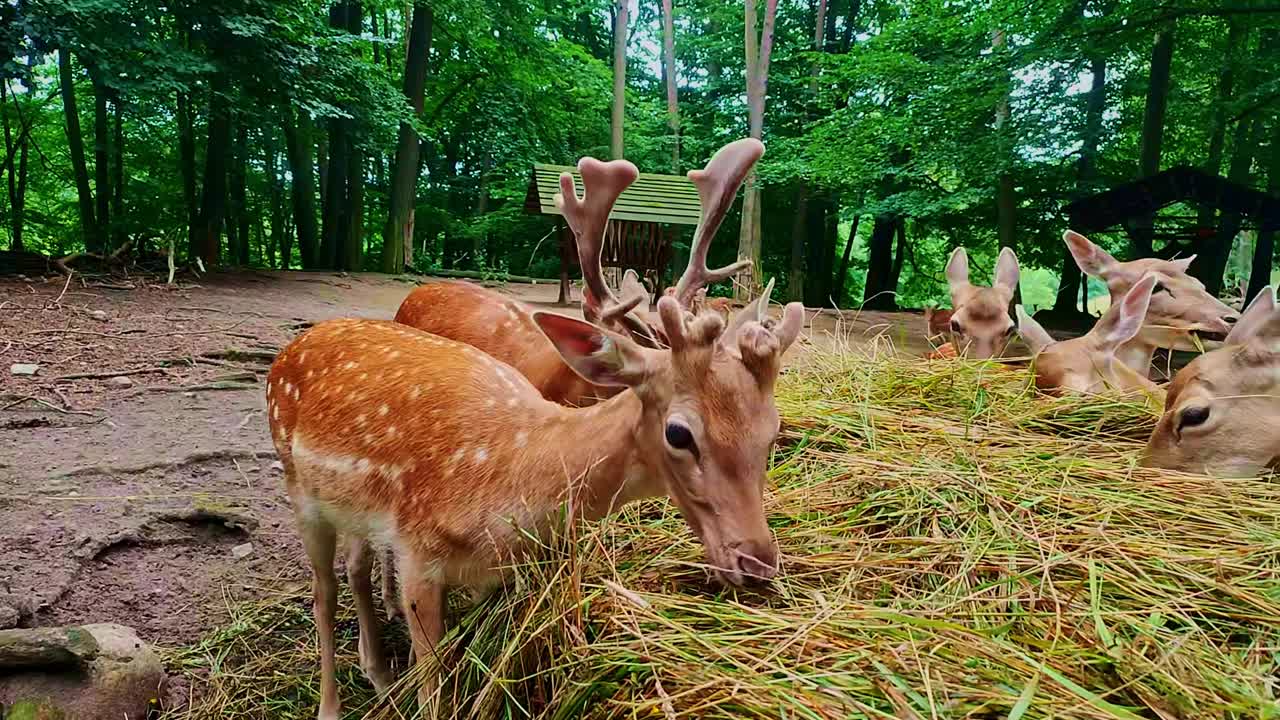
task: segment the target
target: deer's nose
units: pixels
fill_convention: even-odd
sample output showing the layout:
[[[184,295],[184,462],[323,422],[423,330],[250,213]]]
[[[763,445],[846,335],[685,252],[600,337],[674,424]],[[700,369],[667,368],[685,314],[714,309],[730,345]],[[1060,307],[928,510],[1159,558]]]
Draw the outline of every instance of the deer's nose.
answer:
[[[767,580],[776,576],[778,572],[778,552],[776,547],[772,542],[762,543],[749,541],[738,544],[732,551],[737,570],[746,578],[758,580]]]

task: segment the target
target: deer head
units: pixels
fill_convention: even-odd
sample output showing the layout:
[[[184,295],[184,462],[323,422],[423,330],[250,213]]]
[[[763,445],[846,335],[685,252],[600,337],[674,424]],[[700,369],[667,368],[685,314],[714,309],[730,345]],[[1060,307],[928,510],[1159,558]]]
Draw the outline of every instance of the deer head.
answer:
[[[588,158],[578,164],[586,194],[578,199],[569,175],[562,176],[557,203],[577,236],[587,286],[598,299],[600,326],[551,313],[535,313],[535,320],[568,364],[585,379],[597,385],[630,387],[641,402],[643,416],[636,430],[640,461],[661,482],[705,547],[714,570],[725,581],[739,585],[747,577],[770,577],[776,572],[777,552],[763,515],[762,500],[768,454],[779,430],[779,417],[772,393],[784,351],[794,342],[803,324],[803,305],[788,304],[779,323],[767,315],[769,291],[738,313],[727,327],[719,313],[695,315],[683,308],[679,292],[658,300],[659,333],[643,331],[624,318],[644,299],[634,290],[620,299],[603,282],[597,247],[612,202],[636,177],[634,166],[624,161],[605,163]],[[647,346],[659,334],[667,348]],[[699,258],[701,277],[714,277]],[[626,332],[617,332],[608,325],[624,325]]]
[[[953,252],[946,267],[946,272],[953,308],[949,328],[956,339],[955,344],[958,349],[966,350],[979,360],[1001,355],[1014,330],[1014,325],[1009,315],[1009,309],[1019,278],[1019,266],[1013,250],[1006,247],[1000,253],[995,270],[993,284],[990,288],[974,286],[969,281],[969,266],[966,250],[961,247]]]
[[[1251,302],[1224,341],[1223,347],[1199,356],[1177,373],[1168,388],[1166,409],[1149,439],[1144,460],[1146,466],[1223,476],[1250,477],[1280,466],[1280,315],[1273,288],[1267,287]]]
[[[1118,303],[1127,292],[1147,274],[1155,275],[1156,280],[1145,322],[1134,340],[1127,344],[1120,356],[1134,369],[1147,374],[1155,347],[1194,351],[1214,346],[1225,337],[1238,317],[1237,312],[1208,293],[1201,282],[1186,273],[1195,256],[1177,260],[1164,260],[1152,258],[1121,262],[1082,235],[1067,230],[1062,237],[1078,266],[1086,275],[1100,279],[1107,284],[1112,303]]]
[[[1155,390],[1157,386],[1145,376],[1122,362],[1117,356],[1119,349],[1137,334],[1144,321],[1153,289],[1157,281],[1155,276],[1148,274],[1132,287],[1119,302],[1113,305],[1085,336],[1057,342],[1019,304],[1016,309],[1019,333],[1034,355],[1033,368],[1037,388],[1052,392],[1063,390],[1094,394],[1109,390],[1127,391],[1136,389]]]
[[[752,264],[750,260],[740,260],[719,269],[710,269],[706,263],[710,246],[723,219],[745,179],[764,152],[764,146],[758,139],[745,138],[727,144],[715,153],[703,169],[689,171],[688,177],[698,190],[700,201],[699,222],[695,229],[688,264],[675,286],[665,290],[664,295],[675,299],[681,308],[696,315],[709,305],[706,295],[706,286],[733,276]],[[665,344],[663,323],[656,317],[646,317],[633,309],[627,311],[628,321],[621,323],[616,314],[605,318],[597,288],[588,283],[584,293],[584,317],[593,322],[598,321],[605,326],[629,332],[640,342],[645,343],[651,338]],[[628,270],[620,287],[619,296],[628,300],[638,297],[637,307],[648,307],[649,297],[636,273]],[[584,235],[577,235],[580,257],[593,254],[597,265],[601,248],[590,245],[583,246]],[[648,327],[648,334],[636,335],[635,328],[642,324]]]

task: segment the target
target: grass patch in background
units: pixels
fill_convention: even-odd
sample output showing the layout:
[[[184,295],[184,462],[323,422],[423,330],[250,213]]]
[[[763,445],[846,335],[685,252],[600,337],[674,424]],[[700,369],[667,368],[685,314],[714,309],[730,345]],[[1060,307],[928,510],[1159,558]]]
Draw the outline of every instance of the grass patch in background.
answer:
[[[669,503],[641,503],[601,523],[579,526],[520,571],[507,589],[451,615],[440,717],[637,718],[1280,718],[1280,485],[1264,480],[1221,480],[1144,471],[1134,466],[1159,409],[1139,401],[1035,396],[1025,371],[978,363],[916,361],[870,350],[813,355],[782,378],[778,391],[785,436],[775,453],[767,511],[784,556],[781,578],[762,591],[725,590],[706,581],[701,549]],[[316,708],[317,657],[306,589],[239,610],[232,625],[170,659],[203,679],[203,697],[183,718],[311,718]],[[351,602],[342,601],[340,676],[348,716],[384,719],[416,717],[412,678],[387,702],[378,704],[357,669]]]

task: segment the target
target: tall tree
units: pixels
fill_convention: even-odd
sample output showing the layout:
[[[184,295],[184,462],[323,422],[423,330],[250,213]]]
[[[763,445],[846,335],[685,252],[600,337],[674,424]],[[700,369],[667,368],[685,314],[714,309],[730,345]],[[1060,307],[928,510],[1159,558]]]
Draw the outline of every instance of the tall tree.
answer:
[[[315,212],[316,192],[313,156],[312,121],[306,110],[302,109],[295,111],[289,109],[284,127],[291,179],[291,194],[294,219],[301,262],[304,269],[315,269],[317,261],[317,232]]]
[[[1014,247],[1016,226],[1016,198],[1013,174],[1010,166],[1014,161],[1010,108],[1011,79],[1004,60],[1008,46],[1004,30],[997,29],[992,32],[992,48],[1001,66],[1000,79],[1002,88],[996,105],[994,126],[997,142],[999,171],[996,196],[998,244],[1002,247]]]
[[[1090,59],[1090,87],[1087,95],[1085,120],[1081,148],[1077,164],[1076,183],[1076,195],[1081,198],[1094,191],[1097,175],[1097,160],[1106,103],[1106,78],[1107,60],[1104,54],[1095,52]],[[1054,312],[1068,314],[1076,312],[1077,297],[1081,292],[1084,276],[1064,243],[1061,250],[1060,283],[1053,307]],[[1079,312],[1088,312],[1087,304],[1083,302]]]
[[[229,171],[229,210],[227,220],[227,231],[230,253],[237,265],[247,267],[250,263],[250,240],[249,235],[250,215],[247,200],[248,129],[245,116],[241,116],[236,124],[233,156]]]
[[[1209,146],[1203,168],[1206,172],[1216,175],[1221,172],[1228,124],[1228,107],[1233,99],[1237,50],[1246,38],[1247,32],[1244,24],[1233,18],[1228,21],[1228,31],[1222,65],[1220,69],[1211,123]],[[1214,218],[1214,208],[1207,204],[1200,207],[1198,214],[1198,225],[1203,228],[1212,226]]]
[[[763,28],[757,36],[757,11],[756,0],[745,0],[745,51],[749,130],[750,137],[761,140],[770,56],[773,43],[778,0],[766,0]],[[742,301],[758,294],[763,269],[761,265],[760,190],[755,171],[746,180],[739,240],[738,259],[751,259],[752,265],[744,271],[734,294]]]
[[[389,218],[384,228],[381,268],[384,273],[399,273],[412,259],[416,188],[419,169],[419,141],[412,124],[404,120],[399,126],[397,147],[392,172],[389,203]],[[433,11],[427,3],[421,0],[413,5],[411,26],[408,33],[403,92],[416,118],[422,114],[424,103],[424,87],[432,37]]]
[[[226,216],[227,204],[227,153],[231,140],[231,123],[226,74],[218,73],[214,77],[210,92],[208,130],[202,200],[199,221],[199,256],[207,268],[220,263],[221,249],[221,235]]]
[[[65,48],[60,48],[58,52],[59,74],[67,141],[76,185],[81,228],[87,251],[92,252],[101,252],[106,248],[96,227],[93,193],[91,189],[76,98],[71,52]]]
[[[1164,137],[1164,131],[1169,91],[1171,68],[1174,46],[1174,25],[1170,24],[1156,32],[1151,55],[1149,79],[1140,142],[1139,177],[1147,177],[1159,171]],[[1138,219],[1131,233],[1140,255],[1145,257],[1153,254],[1153,215]]]
[[[15,140],[8,105],[9,97],[7,91],[8,83],[0,81],[0,117],[3,121],[3,131],[5,142],[6,160],[2,169],[6,171],[10,218],[10,250],[17,252],[24,251],[23,235],[28,169],[28,152],[30,145],[31,123],[20,114],[14,113],[20,121]],[[19,106],[17,96],[12,98],[15,111]]]
[[[788,277],[788,297],[794,301],[803,301],[805,297],[804,279],[807,250],[805,240],[808,235],[809,197],[810,190],[808,180],[803,180],[799,188],[792,231],[791,259]],[[814,31],[812,49],[815,53],[821,52],[825,46],[824,39],[828,29],[826,21],[827,7],[827,0],[818,0],[814,15]],[[810,118],[814,114],[820,64],[816,54],[810,71],[809,96],[808,101]]]
[[[1260,231],[1257,237],[1245,302],[1251,302],[1263,288],[1271,284],[1271,277],[1274,264],[1276,227],[1269,226]],[[1269,162],[1267,168],[1267,193],[1274,197],[1280,197],[1280,114],[1273,114],[1270,123],[1270,135]]]
[[[616,159],[624,158],[624,134],[626,75],[626,51],[628,32],[628,0],[616,0],[614,7],[613,44],[614,42],[613,63],[613,97],[611,121],[611,158]]]
[[[94,191],[96,203],[95,220],[95,229],[98,236],[96,243],[106,252],[111,231],[110,203],[112,195],[110,177],[111,137],[108,101],[109,90],[103,81],[101,69],[90,73],[93,83],[95,104],[94,109],[94,142],[95,186]]]
[[[672,140],[672,160],[671,167],[672,173],[679,173],[680,165],[680,131],[677,86],[677,69],[674,50],[674,35],[673,4],[672,0],[662,0],[663,26],[663,53],[668,119]]]
[[[111,144],[112,160],[112,182],[111,215],[114,219],[112,227],[113,234],[112,241],[115,248],[123,247],[127,234],[124,219],[124,187],[125,183],[124,160],[124,125],[122,104],[119,93],[114,93],[112,103],[114,136]]]

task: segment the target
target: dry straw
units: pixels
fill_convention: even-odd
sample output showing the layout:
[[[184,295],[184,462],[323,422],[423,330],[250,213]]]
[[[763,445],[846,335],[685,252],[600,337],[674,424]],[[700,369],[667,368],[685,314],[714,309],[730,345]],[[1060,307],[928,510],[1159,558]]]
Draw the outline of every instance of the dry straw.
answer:
[[[786,430],[773,459],[767,510],[784,557],[781,577],[762,591],[724,590],[707,581],[699,546],[669,503],[641,503],[602,523],[578,526],[549,543],[503,588],[475,606],[459,602],[441,656],[446,670],[438,697],[440,717],[523,718],[1156,718],[1280,718],[1280,486],[1267,480],[1221,480],[1137,470],[1137,458],[1159,410],[1141,399],[1045,398],[1031,390],[1025,371],[986,363],[913,361],[871,349],[814,354],[782,379],[778,392]],[[235,624],[173,659],[203,677],[203,698],[183,717],[308,718],[315,712],[316,657],[305,592],[238,609]],[[405,678],[389,700],[376,702],[355,665],[353,621],[343,620],[344,697],[353,716],[386,720],[416,717],[412,676]]]

